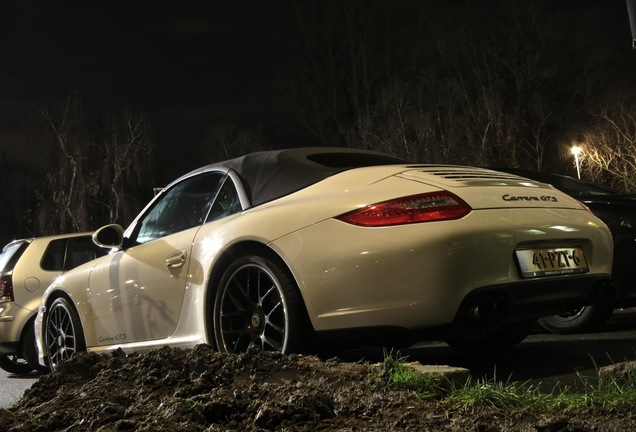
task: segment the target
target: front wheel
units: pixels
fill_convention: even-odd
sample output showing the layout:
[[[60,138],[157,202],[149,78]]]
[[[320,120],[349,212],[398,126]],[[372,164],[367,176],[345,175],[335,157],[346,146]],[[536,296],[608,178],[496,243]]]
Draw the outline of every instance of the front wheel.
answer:
[[[48,309],[44,329],[45,348],[50,370],[55,370],[63,360],[70,358],[74,353],[86,350],[83,332],[77,312],[71,303],[64,297],[55,299]]]
[[[597,304],[588,306],[576,307],[565,309],[556,314],[540,318],[538,321],[541,326],[550,332],[558,334],[577,333],[595,329],[603,324],[609,319],[613,312],[613,306],[606,304]]]
[[[279,351],[283,353],[301,353],[306,351],[313,334],[309,324],[305,307],[300,292],[288,270],[276,260],[257,254],[249,254],[235,260],[224,272],[219,283],[213,310],[214,337],[217,348],[222,352],[235,353],[245,352],[253,346],[269,351]]]

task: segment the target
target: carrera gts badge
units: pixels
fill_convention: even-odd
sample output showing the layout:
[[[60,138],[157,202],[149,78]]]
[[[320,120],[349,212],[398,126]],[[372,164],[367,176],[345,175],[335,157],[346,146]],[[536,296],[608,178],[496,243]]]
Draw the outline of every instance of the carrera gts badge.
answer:
[[[549,195],[537,196],[514,196],[506,194],[501,197],[505,201],[533,201],[554,202],[558,202],[558,199],[554,196]]]

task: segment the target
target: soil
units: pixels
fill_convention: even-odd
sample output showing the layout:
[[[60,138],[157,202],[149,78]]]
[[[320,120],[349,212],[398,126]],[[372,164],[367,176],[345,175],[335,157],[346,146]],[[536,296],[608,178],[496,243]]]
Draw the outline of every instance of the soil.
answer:
[[[218,353],[205,344],[190,350],[184,350],[167,347],[144,354],[128,354],[118,351],[108,354],[80,353],[60,365],[57,371],[41,376],[14,406],[0,411],[0,432],[83,431],[242,431],[442,431],[529,431],[552,432],[615,431],[636,430],[636,415],[635,411],[594,413],[589,410],[571,411],[540,411],[524,408],[505,409],[489,406],[451,409],[439,400],[422,401],[411,391],[388,387],[385,366],[344,362],[337,359],[322,360],[317,357],[254,351],[237,355]]]

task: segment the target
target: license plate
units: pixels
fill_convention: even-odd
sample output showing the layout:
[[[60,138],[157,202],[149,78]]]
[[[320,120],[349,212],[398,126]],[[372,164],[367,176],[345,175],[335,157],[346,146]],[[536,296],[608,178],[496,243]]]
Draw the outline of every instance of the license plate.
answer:
[[[555,275],[582,273],[590,271],[587,262],[581,247],[563,247],[561,248],[518,249],[515,252],[518,264],[523,278],[528,278]]]

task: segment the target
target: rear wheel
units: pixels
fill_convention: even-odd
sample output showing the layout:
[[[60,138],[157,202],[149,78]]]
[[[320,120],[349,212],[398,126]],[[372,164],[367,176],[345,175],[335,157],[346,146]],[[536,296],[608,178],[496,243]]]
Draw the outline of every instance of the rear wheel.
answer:
[[[27,361],[20,357],[16,354],[11,354],[9,355],[0,355],[0,367],[7,372],[14,374],[26,374],[32,372],[33,368]]]
[[[313,336],[313,332],[309,326],[305,306],[298,288],[288,270],[276,260],[257,254],[249,254],[235,260],[224,272],[218,287],[213,312],[214,336],[216,345],[219,351],[233,353],[244,352],[255,346],[268,351],[279,351],[284,353],[305,352],[309,346],[309,341]]]
[[[613,312],[613,306],[608,304],[597,304],[597,305],[569,308],[571,309],[564,309],[557,314],[540,318],[538,321],[541,326],[552,333],[563,334],[581,332],[594,329],[605,323],[609,319]]]
[[[53,371],[57,368],[60,362],[69,358],[75,353],[86,350],[83,332],[78,315],[73,306],[66,298],[61,297],[57,299],[49,306],[45,322],[45,348],[49,366]]]

